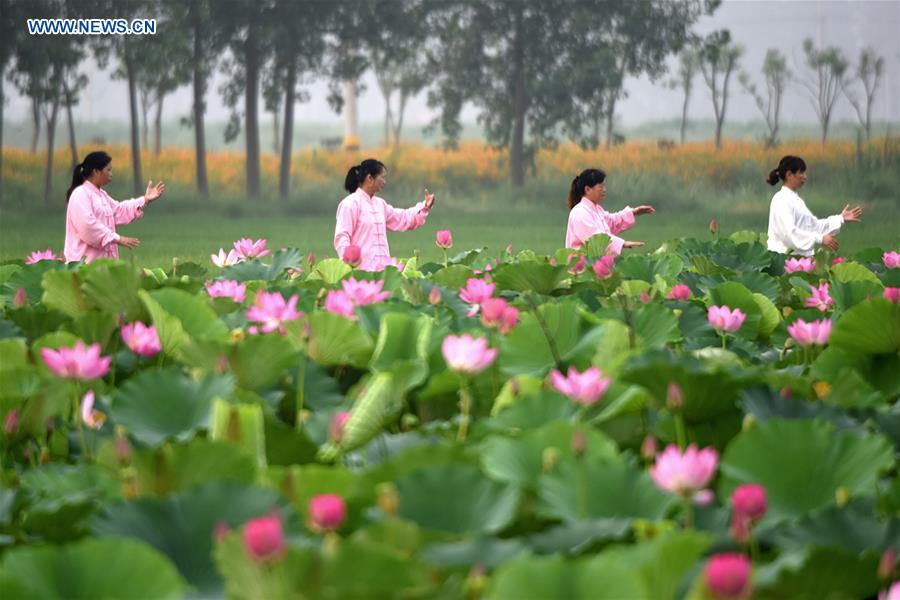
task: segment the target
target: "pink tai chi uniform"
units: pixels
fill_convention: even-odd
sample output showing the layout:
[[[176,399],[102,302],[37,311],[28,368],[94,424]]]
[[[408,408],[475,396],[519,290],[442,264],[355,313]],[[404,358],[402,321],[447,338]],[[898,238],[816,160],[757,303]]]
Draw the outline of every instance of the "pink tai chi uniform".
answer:
[[[361,187],[343,199],[337,209],[334,246],[339,257],[343,259],[346,248],[351,245],[359,246],[361,253],[360,269],[370,271],[380,271],[393,262],[390,255],[386,231],[404,231],[416,229],[425,223],[429,211],[424,202],[420,202],[408,209],[398,209],[385,202],[382,198],[369,196]]]
[[[584,196],[579,203],[571,209],[569,214],[566,238],[566,248],[579,249],[587,239],[596,234],[607,234],[612,239],[606,251],[618,256],[623,248],[624,240],[614,235],[632,227],[636,221],[631,206],[626,206],[623,210],[613,213],[608,212]]]
[[[118,258],[117,242],[121,237],[115,232],[115,226],[129,223],[142,216],[145,203],[144,197],[120,202],[115,201],[102,189],[97,187],[88,180],[73,190],[69,199],[67,209],[64,254],[67,263],[85,258],[88,263],[98,258]]]

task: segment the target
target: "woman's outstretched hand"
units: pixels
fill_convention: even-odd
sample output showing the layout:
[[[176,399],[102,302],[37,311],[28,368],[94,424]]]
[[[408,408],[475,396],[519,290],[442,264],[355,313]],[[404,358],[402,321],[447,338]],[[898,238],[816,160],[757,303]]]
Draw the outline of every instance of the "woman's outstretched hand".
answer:
[[[623,243],[623,247],[626,248],[630,248],[641,247],[645,245],[645,243],[644,242],[636,241],[624,241]]]
[[[435,198],[435,194],[429,192],[426,187],[424,191],[425,195],[425,208],[430,210],[434,202]]]
[[[646,214],[653,214],[656,210],[650,205],[641,205],[632,209],[633,215],[636,216]]]
[[[836,237],[829,234],[823,235],[822,244],[829,249],[836,252],[838,250],[839,246],[838,242]]]
[[[117,243],[122,246],[129,248],[134,248],[138,246],[140,242],[138,238],[124,236],[120,236],[120,237]]]
[[[859,222],[862,210],[859,206],[851,208],[848,203],[842,210],[841,216],[843,217],[844,221],[852,221]]]
[[[161,181],[154,186],[151,181],[148,181],[148,185],[144,197],[145,201],[148,203],[152,202],[160,197],[164,193],[165,189],[165,184]]]

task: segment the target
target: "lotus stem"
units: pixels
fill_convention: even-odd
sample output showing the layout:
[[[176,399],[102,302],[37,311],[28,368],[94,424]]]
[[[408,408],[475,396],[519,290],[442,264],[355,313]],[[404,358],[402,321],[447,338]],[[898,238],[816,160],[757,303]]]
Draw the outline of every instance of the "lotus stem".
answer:
[[[472,399],[467,378],[463,378],[463,381],[459,391],[460,420],[457,435],[457,441],[463,441],[466,439],[470,417]]]

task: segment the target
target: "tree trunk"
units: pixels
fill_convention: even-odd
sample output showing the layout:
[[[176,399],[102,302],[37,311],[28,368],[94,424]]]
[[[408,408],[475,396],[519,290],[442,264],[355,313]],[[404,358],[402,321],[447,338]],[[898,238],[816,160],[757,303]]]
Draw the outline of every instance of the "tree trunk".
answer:
[[[514,188],[522,187],[524,180],[524,137],[526,106],[525,89],[525,75],[523,17],[524,6],[517,4],[514,22],[512,62],[512,75],[514,84],[513,97],[513,125],[510,152],[511,182]]]
[[[209,194],[205,151],[204,100],[206,83],[203,68],[203,32],[200,17],[196,13],[197,8],[196,2],[192,2],[190,7],[192,23],[193,41],[193,123],[195,138],[195,159],[197,192],[205,199]]]
[[[247,39],[245,43],[245,62],[246,78],[245,101],[245,137],[246,159],[246,191],[249,197],[254,198],[258,197],[260,193],[260,155],[258,113],[259,81],[259,59],[258,32],[255,25],[251,25],[248,29]]]
[[[51,207],[50,198],[52,190],[54,148],[56,124],[58,113],[59,101],[57,98],[52,105],[51,112],[47,119],[47,149],[44,184],[44,203],[47,208]]]
[[[395,153],[399,149],[405,109],[409,97],[405,89],[400,89],[400,97],[397,120],[396,119],[393,135],[393,144]]]
[[[272,112],[273,140],[273,154],[277,155],[280,151],[280,130],[279,111],[279,107],[275,107]]]
[[[71,157],[71,168],[74,172],[74,168],[79,164],[75,132],[74,127],[72,111],[72,103],[71,94],[67,83],[64,78],[62,83],[64,91],[68,126],[69,142]]]
[[[127,72],[128,82],[131,124],[131,140],[132,160],[133,174],[132,172],[133,190],[135,197],[141,196],[142,190],[143,175],[141,168],[141,159],[139,137],[139,127],[137,101],[137,94],[133,59],[130,48],[125,40],[125,63]]]
[[[39,140],[41,125],[41,117],[39,104],[36,98],[32,98],[32,113],[33,125],[31,145],[31,154],[36,154]]]
[[[287,200],[290,189],[290,171],[292,155],[292,147],[296,78],[296,57],[289,61],[286,80],[284,116],[284,129],[282,138],[281,159],[279,174],[279,193],[282,200]]]
[[[344,104],[343,110],[344,114],[344,123],[345,127],[344,140],[345,147],[358,147],[360,142],[358,133],[357,106],[357,81],[346,80],[344,83],[344,90],[343,94]]]
[[[161,153],[161,120],[163,108],[163,103],[165,94],[161,92],[158,92],[157,97],[157,108],[154,123],[154,152],[155,156],[159,156]]]
[[[140,104],[142,129],[141,130],[141,145],[142,149],[149,149],[149,134],[148,115],[150,102],[149,97],[150,91],[142,86],[138,86],[139,88]]]
[[[4,185],[3,172],[3,154],[2,150],[3,146],[3,123],[4,111],[3,109],[5,102],[4,77],[0,77],[0,207],[3,203],[3,189]],[[0,72],[5,72],[5,65],[0,65]]]
[[[680,144],[685,144],[686,132],[687,120],[688,108],[690,96],[690,89],[688,86],[685,90],[684,100],[682,110],[680,134]]]

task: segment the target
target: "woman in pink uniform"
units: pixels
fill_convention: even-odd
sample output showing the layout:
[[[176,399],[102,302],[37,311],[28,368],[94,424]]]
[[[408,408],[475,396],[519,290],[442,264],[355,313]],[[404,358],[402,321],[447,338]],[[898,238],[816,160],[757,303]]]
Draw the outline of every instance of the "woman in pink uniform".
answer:
[[[334,246],[340,259],[356,264],[354,258],[349,258],[347,249],[351,247],[359,248],[359,268],[368,271],[379,271],[394,263],[390,255],[386,231],[405,231],[415,229],[424,224],[436,196],[425,189],[425,200],[408,209],[396,209],[376,195],[385,185],[386,168],[384,164],[374,159],[367,159],[358,165],[350,168],[345,179],[345,189],[350,193],[340,203],[337,210]]]
[[[88,153],[83,162],[75,167],[72,184],[67,193],[67,210],[64,255],[67,262],[79,261],[83,258],[90,262],[97,258],[118,258],[118,244],[132,249],[140,243],[137,238],[122,236],[116,233],[116,225],[127,224],[143,215],[143,209],[162,195],[165,189],[164,183],[160,182],[155,186],[149,181],[144,197],[118,202],[112,199],[102,188],[112,180],[112,158],[103,151]]]
[[[566,248],[579,249],[587,239],[596,234],[607,234],[612,238],[606,252],[619,256],[623,247],[633,247],[642,246],[644,242],[626,241],[615,235],[630,228],[635,223],[635,216],[643,214],[652,214],[654,210],[653,206],[643,205],[633,208],[626,206],[623,210],[613,213],[606,212],[600,205],[606,194],[605,182],[606,174],[601,169],[586,169],[573,180],[568,197],[568,206],[570,210],[566,238]]]

